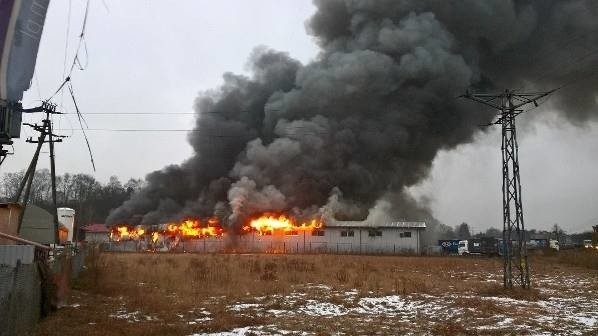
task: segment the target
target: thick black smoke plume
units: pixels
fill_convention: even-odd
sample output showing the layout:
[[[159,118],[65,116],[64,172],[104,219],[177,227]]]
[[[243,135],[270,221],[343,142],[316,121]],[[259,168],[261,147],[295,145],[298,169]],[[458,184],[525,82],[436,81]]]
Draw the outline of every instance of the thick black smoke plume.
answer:
[[[427,219],[426,209],[404,194],[404,189],[425,178],[438,151],[471,141],[479,125],[491,122],[494,112],[480,110],[480,106],[455,98],[469,88],[498,91],[506,88],[547,89],[569,84],[554,97],[554,103],[571,121],[581,123],[595,115],[598,81],[590,72],[598,66],[592,51],[598,43],[598,2],[591,0],[520,0],[445,0],[316,0],[317,11],[306,26],[322,49],[316,60],[304,66],[286,54],[258,47],[250,57],[251,77],[226,73],[221,88],[200,95],[195,104],[197,114],[196,131],[188,136],[196,154],[183,164],[170,166],[147,175],[147,187],[112,212],[106,222],[133,222],[154,223],[191,215],[217,215],[234,224],[249,214],[267,210],[288,210],[300,215],[318,213],[342,219],[362,219],[380,212],[393,219]]]

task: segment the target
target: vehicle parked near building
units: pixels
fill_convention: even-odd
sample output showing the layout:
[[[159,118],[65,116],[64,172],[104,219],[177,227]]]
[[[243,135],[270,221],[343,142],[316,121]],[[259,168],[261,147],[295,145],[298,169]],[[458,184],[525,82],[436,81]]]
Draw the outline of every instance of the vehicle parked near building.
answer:
[[[559,251],[559,243],[557,240],[539,239],[532,239],[526,243],[527,249],[528,251],[533,250],[537,250],[549,248],[554,250]],[[502,239],[498,239],[498,254],[502,256],[504,253],[504,245]],[[517,241],[513,240],[508,244],[508,248],[512,248],[513,245],[517,244]]]
[[[549,242],[549,246],[550,248],[555,250],[558,251],[560,250],[560,245],[558,240],[551,239]]]
[[[549,239],[530,239],[527,244],[528,251],[529,250],[543,249],[549,246]]]
[[[438,241],[438,245],[441,249],[441,253],[444,255],[457,255],[459,251],[459,244],[460,240],[452,239],[450,240],[440,240]]]
[[[468,255],[472,254],[494,256],[499,254],[499,248],[498,239],[491,237],[483,237],[459,241],[458,252],[459,255]]]

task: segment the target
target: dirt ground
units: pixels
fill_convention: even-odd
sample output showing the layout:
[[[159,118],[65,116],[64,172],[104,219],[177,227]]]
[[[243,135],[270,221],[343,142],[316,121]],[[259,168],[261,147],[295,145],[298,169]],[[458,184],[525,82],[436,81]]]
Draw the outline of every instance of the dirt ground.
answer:
[[[588,267],[573,266],[558,256],[533,256],[530,260],[533,289],[506,291],[502,289],[502,259],[481,257],[405,257],[326,255],[138,254],[103,253],[90,257],[87,269],[71,291],[67,304],[41,323],[37,335],[287,335],[529,335],[598,335],[598,270]],[[570,256],[577,263],[585,257],[592,262],[598,255],[587,256],[581,251],[579,256]]]

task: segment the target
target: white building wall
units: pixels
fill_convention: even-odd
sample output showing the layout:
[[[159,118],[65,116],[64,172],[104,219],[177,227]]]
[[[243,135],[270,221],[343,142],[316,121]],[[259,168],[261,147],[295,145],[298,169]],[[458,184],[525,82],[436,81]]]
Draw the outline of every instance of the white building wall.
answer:
[[[328,241],[330,246],[333,250],[331,252],[335,249],[340,253],[382,253],[386,254],[403,253],[420,253],[420,230],[413,228],[353,228],[327,227]],[[380,231],[382,236],[370,236],[370,231]],[[348,232],[353,231],[354,236],[342,236],[343,231]],[[412,237],[401,237],[401,233],[405,234],[406,232],[410,232]]]
[[[90,232],[86,232],[85,236],[85,240],[90,243],[96,243],[96,244],[108,242],[109,240],[109,234],[107,233]]]
[[[181,240],[174,250],[181,252],[201,252],[212,253],[216,252],[265,253],[298,253],[381,254],[421,253],[420,237],[422,230],[414,228],[374,228],[370,230],[379,230],[383,235],[370,237],[368,228],[330,227],[325,227],[323,236],[314,235],[310,232],[298,232],[296,236],[280,233],[272,235],[261,235],[254,233],[235,236],[209,237],[205,238]],[[348,232],[353,231],[353,236],[342,236],[343,231]],[[411,237],[400,237],[407,232],[411,232]],[[112,242],[116,247],[124,242]]]
[[[245,248],[251,251],[260,252],[264,251],[277,253],[292,253],[315,252],[327,252],[327,238],[325,230],[324,232],[325,236],[315,236],[308,232],[299,232],[295,235],[286,234],[260,235],[255,233],[239,236],[236,241],[239,248]]]

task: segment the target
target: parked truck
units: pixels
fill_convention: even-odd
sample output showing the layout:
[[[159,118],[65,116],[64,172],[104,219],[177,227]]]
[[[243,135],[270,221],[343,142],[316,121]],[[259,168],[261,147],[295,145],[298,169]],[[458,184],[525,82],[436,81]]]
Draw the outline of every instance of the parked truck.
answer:
[[[535,250],[539,250],[549,248],[554,250],[559,251],[559,243],[557,240],[539,239],[532,239],[526,243],[527,249],[528,251]],[[505,250],[505,244],[503,244],[503,240],[499,238],[498,243],[498,254],[502,256]],[[517,242],[514,240],[509,243],[511,244],[506,244],[508,249],[512,249],[513,246],[516,246]]]
[[[483,237],[459,241],[458,252],[459,255],[489,255],[487,256],[504,255],[505,247],[502,239],[500,239],[489,237]],[[548,247],[559,252],[559,242],[556,240],[542,240],[536,239],[534,240],[530,240],[526,245],[528,250],[540,249]],[[512,240],[507,246],[507,250],[512,248],[517,242]]]
[[[493,256],[499,254],[499,240],[495,238],[491,237],[483,237],[459,241],[458,252],[459,255],[484,255]]]
[[[459,240],[453,240],[455,239],[451,240],[440,240],[438,241],[438,245],[441,249],[441,253],[444,255],[456,255],[458,254]]]

